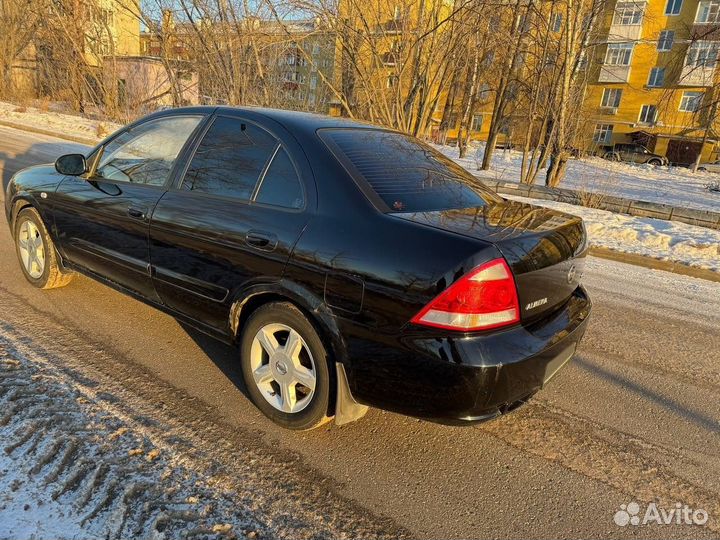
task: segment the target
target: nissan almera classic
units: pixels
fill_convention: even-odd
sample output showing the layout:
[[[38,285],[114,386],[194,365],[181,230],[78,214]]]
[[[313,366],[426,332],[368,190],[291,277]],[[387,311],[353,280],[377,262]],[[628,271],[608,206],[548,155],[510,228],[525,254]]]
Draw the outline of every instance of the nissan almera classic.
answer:
[[[208,334],[238,346],[238,356],[250,398],[265,415],[287,429],[310,429],[333,417],[341,424],[359,418],[370,406],[442,422],[469,423],[491,419],[516,408],[539,390],[573,355],[587,325],[591,304],[579,282],[588,245],[582,219],[564,213],[503,199],[487,189],[478,179],[427,145],[408,135],[358,122],[301,113],[251,108],[199,107],[162,111],[124,127],[86,154],[62,155],[54,165],[40,165],[18,172],[7,185],[5,208],[22,270],[29,283],[42,289],[66,285],[77,271],[155,306]]]

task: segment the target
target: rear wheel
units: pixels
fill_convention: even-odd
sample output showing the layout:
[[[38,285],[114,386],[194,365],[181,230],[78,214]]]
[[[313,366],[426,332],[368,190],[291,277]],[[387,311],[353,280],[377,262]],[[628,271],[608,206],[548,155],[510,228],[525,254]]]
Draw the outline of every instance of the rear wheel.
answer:
[[[652,166],[658,166],[662,165],[662,164],[661,160],[657,159],[649,159],[647,163]]]
[[[22,209],[15,220],[14,236],[17,256],[26,279],[34,286],[43,289],[47,289],[65,286],[71,281],[73,274],[63,271],[59,264],[54,245],[38,212],[33,207]]]
[[[697,171],[703,172],[707,172],[707,168],[705,167],[698,167]]]
[[[305,430],[317,427],[327,421],[330,402],[331,376],[327,352],[314,327],[294,305],[284,302],[266,304],[258,309],[250,316],[244,327],[241,338],[241,365],[246,386],[253,403],[268,417],[280,426],[295,430]]]
[[[619,154],[612,152],[607,152],[603,157],[608,160],[613,161],[619,162],[620,158]]]

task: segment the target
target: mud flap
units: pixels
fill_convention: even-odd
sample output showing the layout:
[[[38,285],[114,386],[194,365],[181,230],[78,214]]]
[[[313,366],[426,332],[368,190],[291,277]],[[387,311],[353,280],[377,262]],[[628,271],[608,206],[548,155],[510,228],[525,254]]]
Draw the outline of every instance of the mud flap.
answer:
[[[368,410],[368,406],[357,403],[352,396],[343,363],[336,362],[337,386],[337,397],[335,409],[335,425],[344,425],[362,418]]]

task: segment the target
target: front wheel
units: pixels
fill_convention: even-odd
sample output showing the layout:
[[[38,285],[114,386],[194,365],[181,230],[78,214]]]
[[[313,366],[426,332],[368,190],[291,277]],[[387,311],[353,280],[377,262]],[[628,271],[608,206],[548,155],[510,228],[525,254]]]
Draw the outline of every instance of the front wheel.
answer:
[[[280,302],[262,305],[250,316],[243,329],[240,348],[242,372],[251,400],[266,416],[282,427],[295,430],[308,430],[319,426],[329,420],[330,393],[332,380],[328,354],[316,330],[300,310],[290,303]]]
[[[647,162],[647,163],[652,166],[658,166],[662,165],[662,162],[660,160],[656,159],[652,159]]]
[[[31,206],[20,211],[15,221],[14,237],[17,255],[24,275],[29,282],[37,288],[46,289],[61,287],[67,285],[71,280],[74,274],[63,271],[58,261],[54,245],[38,212]]]

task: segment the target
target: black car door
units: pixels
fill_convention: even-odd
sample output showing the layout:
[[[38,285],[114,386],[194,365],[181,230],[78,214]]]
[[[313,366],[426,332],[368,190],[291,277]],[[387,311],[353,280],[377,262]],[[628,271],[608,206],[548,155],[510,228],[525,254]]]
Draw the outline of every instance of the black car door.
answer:
[[[157,202],[165,191],[180,152],[204,117],[195,114],[160,117],[133,126],[121,132],[90,157],[91,171],[84,177],[67,177],[60,183],[54,198],[54,221],[63,255],[71,262],[153,300],[158,300],[150,278],[148,229],[150,217]]]
[[[214,118],[197,146],[179,185],[165,193],[155,208],[150,225],[151,259],[155,288],[165,305],[221,331],[227,328],[230,307],[242,288],[252,282],[280,279],[292,249],[308,219],[314,199],[314,182],[306,160],[294,141],[277,125],[248,119],[248,112],[241,117],[229,113]]]

